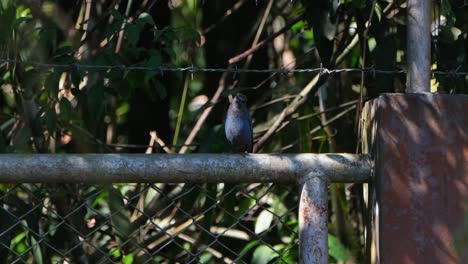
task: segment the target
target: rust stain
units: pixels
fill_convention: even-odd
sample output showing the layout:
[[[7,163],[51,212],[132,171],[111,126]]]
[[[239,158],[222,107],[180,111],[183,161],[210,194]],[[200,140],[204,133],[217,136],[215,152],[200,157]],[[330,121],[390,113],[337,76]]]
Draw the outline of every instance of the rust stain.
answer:
[[[375,123],[369,122],[367,129],[372,131],[374,125],[378,127],[375,137],[368,140],[377,145],[367,148],[374,151],[376,184],[379,207],[379,255],[381,263],[459,263],[460,259],[455,248],[454,238],[468,211],[468,96],[458,95],[423,94],[395,94],[381,96],[373,102],[370,107],[375,107]],[[468,245],[464,245],[465,252],[459,253],[468,257]]]

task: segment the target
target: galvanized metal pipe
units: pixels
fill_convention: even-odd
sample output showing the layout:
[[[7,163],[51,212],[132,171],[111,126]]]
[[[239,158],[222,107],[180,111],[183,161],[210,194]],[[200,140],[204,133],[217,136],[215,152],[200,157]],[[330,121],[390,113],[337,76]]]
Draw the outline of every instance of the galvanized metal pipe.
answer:
[[[149,155],[143,154],[1,154],[0,159],[0,182],[13,183],[35,182],[48,183],[102,183],[125,182],[210,183],[224,182],[229,183],[266,182],[289,183],[303,183],[299,212],[300,258],[300,263],[327,263],[328,258],[327,201],[327,182],[366,182],[370,179],[371,166],[368,155],[342,154],[198,154],[180,155],[158,154]]]
[[[231,183],[266,182],[289,183],[298,182],[303,176],[315,172],[323,172],[329,182],[367,182],[370,177],[370,162],[367,155],[344,154],[201,154],[172,155],[168,154],[16,154],[0,154],[0,182],[9,183],[39,182],[46,183],[102,183],[125,182],[198,183],[216,183],[220,182]]]
[[[328,183],[325,176],[322,172],[317,172],[306,175],[303,182],[299,208],[299,263],[304,264],[323,264],[328,263],[328,200],[327,189]]]
[[[408,67],[406,92],[413,93],[417,93],[430,92],[431,64],[431,1],[429,0],[407,0],[407,63]]]

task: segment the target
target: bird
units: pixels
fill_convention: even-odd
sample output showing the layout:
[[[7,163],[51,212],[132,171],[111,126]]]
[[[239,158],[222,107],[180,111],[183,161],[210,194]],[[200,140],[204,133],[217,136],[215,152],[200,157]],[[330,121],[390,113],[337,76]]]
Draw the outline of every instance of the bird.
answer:
[[[253,147],[253,134],[251,117],[247,105],[247,98],[245,95],[238,93],[231,101],[227,113],[225,121],[225,131],[226,137],[235,152],[248,153],[252,153]]]

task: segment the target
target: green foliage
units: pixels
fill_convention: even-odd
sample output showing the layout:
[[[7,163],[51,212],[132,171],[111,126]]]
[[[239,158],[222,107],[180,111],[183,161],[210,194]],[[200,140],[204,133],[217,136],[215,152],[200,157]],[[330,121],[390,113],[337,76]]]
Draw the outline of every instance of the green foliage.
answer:
[[[346,250],[346,249],[339,241],[335,236],[328,234],[329,255],[338,261],[347,261],[349,258],[349,256]]]
[[[334,42],[333,42],[336,32],[337,24],[339,20],[338,9],[340,5],[340,0],[320,0],[315,2],[308,1],[304,1],[305,9],[305,15],[314,32],[314,41],[320,54],[321,60],[324,65],[329,65],[333,51]]]
[[[272,249],[269,247],[265,245],[262,245],[258,247],[254,250],[252,261],[251,263],[258,264],[265,264],[269,263],[272,260],[277,257],[277,253]]]

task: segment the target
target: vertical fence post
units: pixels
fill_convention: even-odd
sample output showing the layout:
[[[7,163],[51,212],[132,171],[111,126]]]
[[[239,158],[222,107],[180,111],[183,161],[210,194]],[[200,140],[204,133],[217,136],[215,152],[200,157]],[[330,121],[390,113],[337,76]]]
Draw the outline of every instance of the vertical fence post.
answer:
[[[408,0],[407,3],[408,6],[407,11],[407,63],[408,67],[407,80],[407,86],[406,91],[410,93],[417,93],[430,92],[431,62],[431,14],[430,12],[431,0]]]
[[[317,264],[323,264],[328,262],[328,233],[327,218],[328,212],[327,182],[325,178],[315,175],[304,178],[302,186],[299,208],[299,264],[306,264],[312,263]]]
[[[372,232],[368,232],[371,263],[396,263],[401,264],[424,263],[442,263],[446,264],[467,263],[468,257],[468,244],[463,236],[468,233],[468,135],[468,96],[464,95],[427,94],[385,94],[366,103],[362,115],[364,152],[369,152],[373,159],[373,177],[374,195],[368,198],[371,211]]]

